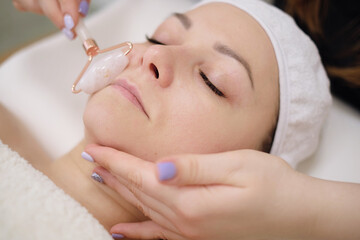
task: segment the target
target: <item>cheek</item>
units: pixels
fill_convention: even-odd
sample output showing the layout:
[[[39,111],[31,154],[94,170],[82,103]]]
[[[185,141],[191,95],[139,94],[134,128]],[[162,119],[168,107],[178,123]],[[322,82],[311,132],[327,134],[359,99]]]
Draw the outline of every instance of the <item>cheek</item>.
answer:
[[[232,150],[241,148],[241,131],[240,114],[234,114],[234,109],[228,104],[223,103],[219,101],[206,100],[202,101],[199,97],[187,101],[183,98],[181,102],[177,102],[173,106],[168,114],[167,121],[163,121],[159,128],[164,134],[165,138],[163,143],[167,148],[172,149],[178,153],[207,153]],[[244,147],[249,146],[245,144]]]
[[[99,95],[95,95],[90,98],[88,102],[83,115],[83,119],[86,133],[86,135],[89,139],[87,140],[94,143],[102,144],[105,142],[109,142],[112,137],[111,136],[117,130],[114,127],[114,121],[112,120],[116,116],[116,112],[110,111],[114,108],[107,102],[110,102],[105,99],[107,98],[99,97]]]
[[[145,132],[144,129],[140,129],[140,127],[131,127],[134,126],[141,126],[145,128],[144,122],[140,115],[138,110],[126,102],[112,96],[112,95],[100,92],[91,97],[88,102],[83,117],[87,141],[88,142],[95,143],[112,147],[119,149],[126,150],[129,148],[130,143],[136,139],[139,132]]]

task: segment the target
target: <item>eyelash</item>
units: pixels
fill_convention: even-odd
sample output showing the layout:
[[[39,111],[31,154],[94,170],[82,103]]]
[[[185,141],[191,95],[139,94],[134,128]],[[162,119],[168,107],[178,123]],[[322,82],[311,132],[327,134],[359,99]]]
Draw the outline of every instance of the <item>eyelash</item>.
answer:
[[[153,43],[151,44],[165,45],[167,45],[163,43],[156,40],[156,39],[149,37],[146,35],[145,36],[148,42]]]
[[[225,95],[213,84],[212,83],[201,69],[199,69],[199,73],[202,78],[207,86],[217,95],[221,97],[225,97]]]
[[[199,70],[199,74],[202,78],[206,85],[217,95],[221,97],[225,97],[225,95],[213,84],[212,83],[208,78],[204,72],[200,69]],[[167,45],[155,39],[147,36],[146,34],[145,36],[147,40],[147,41],[153,44],[163,45]]]

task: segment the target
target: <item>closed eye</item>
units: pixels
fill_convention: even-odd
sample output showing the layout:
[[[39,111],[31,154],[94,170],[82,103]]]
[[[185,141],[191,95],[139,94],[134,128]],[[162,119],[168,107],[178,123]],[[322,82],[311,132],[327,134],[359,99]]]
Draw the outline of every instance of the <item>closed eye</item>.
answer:
[[[216,94],[221,97],[225,97],[225,95],[213,84],[212,83],[208,78],[203,71],[199,70],[199,73],[200,75],[203,79],[206,85]]]
[[[155,39],[147,36],[146,34],[145,36],[148,42],[153,43],[151,44],[165,45],[167,45],[163,43],[158,41],[158,40]]]

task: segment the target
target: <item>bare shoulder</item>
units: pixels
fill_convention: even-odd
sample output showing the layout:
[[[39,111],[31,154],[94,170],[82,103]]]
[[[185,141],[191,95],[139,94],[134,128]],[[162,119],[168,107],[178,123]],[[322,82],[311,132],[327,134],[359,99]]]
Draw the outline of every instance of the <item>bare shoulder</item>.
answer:
[[[30,134],[30,132],[20,120],[0,103],[0,138],[3,143],[8,145],[12,149],[20,154],[24,158],[30,162],[34,167],[40,170],[44,167],[46,167],[50,161],[50,157],[42,147],[35,137]]]

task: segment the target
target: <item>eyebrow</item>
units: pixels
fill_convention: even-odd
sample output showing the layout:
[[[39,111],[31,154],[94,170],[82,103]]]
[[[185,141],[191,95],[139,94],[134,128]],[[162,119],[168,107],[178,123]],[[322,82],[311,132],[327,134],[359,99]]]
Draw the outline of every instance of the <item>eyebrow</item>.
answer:
[[[229,47],[223,44],[219,43],[215,43],[213,48],[218,52],[225,55],[233,58],[243,65],[245,69],[246,70],[250,80],[252,88],[254,89],[254,85],[253,81],[251,68],[249,63],[243,57],[239,55],[233,50]]]
[[[213,48],[218,52],[225,55],[233,58],[243,65],[246,70],[250,80],[252,88],[254,89],[254,85],[253,81],[251,68],[249,63],[241,56],[229,47],[223,44],[219,43],[215,43],[214,47]],[[190,29],[192,25],[192,21],[187,15],[180,13],[175,12],[171,15],[175,16],[181,23],[186,30]]]
[[[180,13],[173,13],[172,15],[176,17],[182,24],[184,28],[188,30],[189,29],[191,28],[192,24],[192,22],[190,18],[184,14]]]

